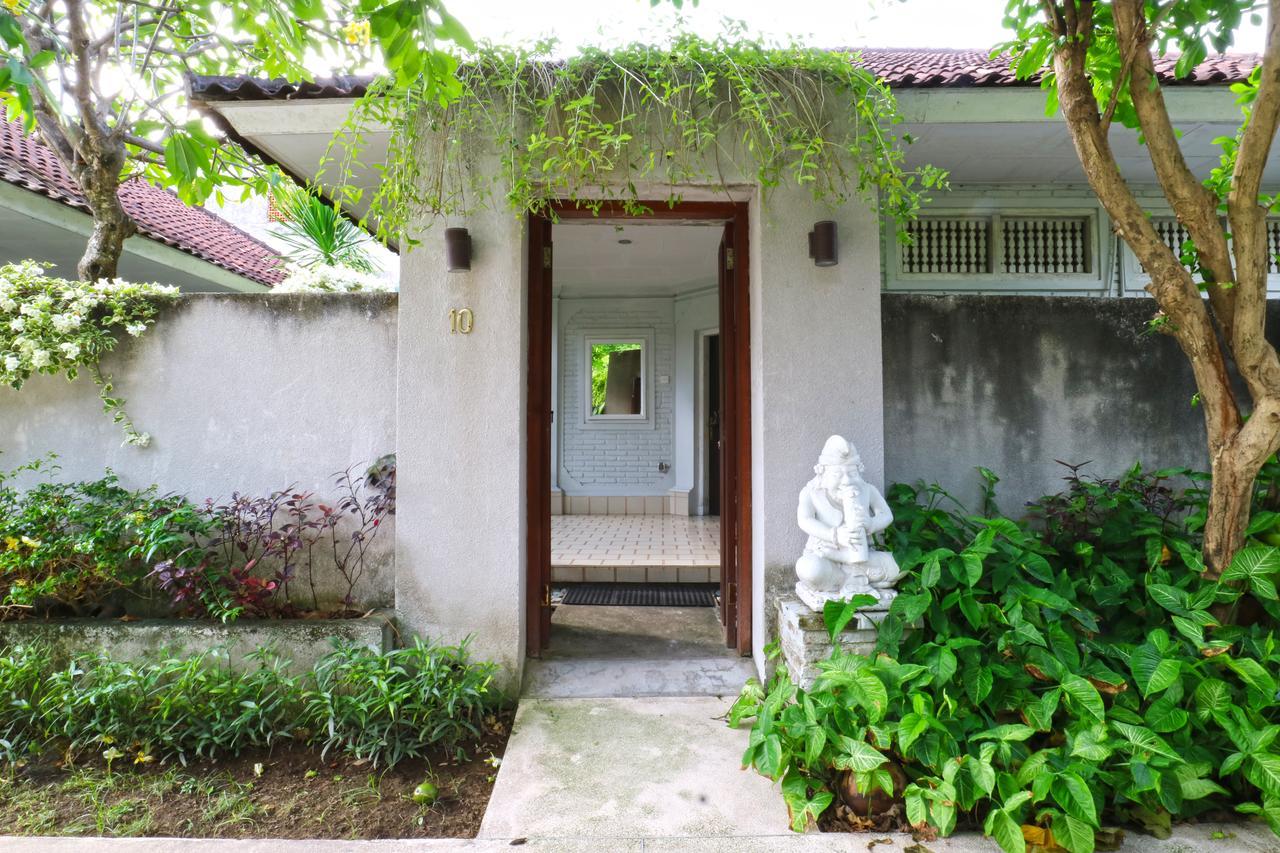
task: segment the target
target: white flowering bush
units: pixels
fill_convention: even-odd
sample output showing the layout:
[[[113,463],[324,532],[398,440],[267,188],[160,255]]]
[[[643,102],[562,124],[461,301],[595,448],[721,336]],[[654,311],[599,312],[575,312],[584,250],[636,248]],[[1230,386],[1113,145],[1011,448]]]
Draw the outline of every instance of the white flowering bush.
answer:
[[[389,283],[378,277],[343,265],[318,265],[310,268],[298,266],[292,269],[288,277],[272,288],[274,293],[339,293],[362,292],[386,292],[392,289]]]
[[[120,279],[91,282],[71,281],[50,276],[34,261],[0,265],[0,381],[17,390],[34,374],[63,374],[71,381],[84,369],[98,386],[104,409],[124,430],[127,444],[147,446],[150,436],[137,431],[123,408],[124,400],[114,396],[112,383],[102,374],[98,360],[113,349],[123,333],[137,338],[153,324],[160,302],[177,298],[178,288],[127,282]]]

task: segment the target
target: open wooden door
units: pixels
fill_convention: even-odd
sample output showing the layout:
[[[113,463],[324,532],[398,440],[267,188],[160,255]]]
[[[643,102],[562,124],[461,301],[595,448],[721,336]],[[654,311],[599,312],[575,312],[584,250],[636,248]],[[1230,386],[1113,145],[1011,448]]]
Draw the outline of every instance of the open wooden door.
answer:
[[[720,349],[720,414],[721,616],[727,646],[747,655],[751,649],[752,568],[750,527],[751,513],[750,423],[749,298],[746,256],[747,228],[745,205],[736,205],[735,216],[726,223],[719,249]]]
[[[710,202],[652,203],[648,212],[638,216],[616,202],[605,202],[598,209],[567,202],[554,205],[558,219],[632,218],[725,223],[719,251],[720,344],[719,397],[720,448],[719,457],[721,536],[721,613],[727,645],[745,655],[751,652],[752,626],[750,351],[748,256],[748,205],[740,202]],[[528,656],[539,657],[549,643],[551,627],[551,517],[550,512],[552,411],[552,226],[548,217],[529,216],[528,249],[528,302],[529,332],[527,410],[527,567],[526,630]]]
[[[553,410],[551,393],[552,379],[552,222],[544,217],[530,216],[528,224],[528,313],[529,317],[527,449],[527,535],[526,558],[528,562],[526,618],[527,655],[538,658],[549,643],[551,622],[551,560],[550,465]]]

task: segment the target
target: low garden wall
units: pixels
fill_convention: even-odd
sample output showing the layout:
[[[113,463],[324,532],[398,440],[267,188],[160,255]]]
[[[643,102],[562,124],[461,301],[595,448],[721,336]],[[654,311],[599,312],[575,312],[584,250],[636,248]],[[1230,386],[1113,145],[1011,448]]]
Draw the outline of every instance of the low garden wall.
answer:
[[[147,620],[130,621],[90,619],[71,619],[0,622],[0,648],[37,643],[49,649],[55,663],[61,666],[73,658],[105,651],[113,660],[132,661],[152,660],[167,655],[182,657],[219,649],[233,669],[253,669],[259,664],[250,656],[264,649],[287,665],[287,671],[299,674],[311,671],[317,662],[332,650],[333,639],[386,652],[396,646],[391,611],[376,611],[361,618],[343,619],[239,620],[226,624],[203,621]]]
[[[35,376],[18,392],[0,386],[0,469],[9,469],[50,452],[58,454],[63,480],[98,479],[108,467],[131,489],[156,484],[163,491],[183,494],[193,501],[226,500],[235,492],[256,497],[289,487],[316,493],[317,500],[336,499],[332,475],[355,465],[355,475],[395,448],[396,295],[239,295],[195,294],[164,310],[153,328],[138,340],[128,339],[103,363],[137,428],[153,437],[148,448],[122,446],[122,431],[102,411],[95,386],[84,377],[69,383],[60,377]],[[378,532],[354,597],[362,610],[393,605],[394,527]],[[319,596],[333,604],[346,590],[340,577],[322,570],[317,574]]]
[[[1191,405],[1195,388],[1189,364],[1172,339],[1146,329],[1156,309],[1153,299],[1125,298],[886,294],[882,301],[886,481],[914,482],[921,479],[939,482],[971,508],[979,507],[981,479],[975,466],[985,466],[1001,477],[996,498],[1003,513],[1017,516],[1026,502],[1061,489],[1065,469],[1056,462],[1088,463],[1083,472],[1114,477],[1139,460],[1147,467],[1208,467],[1202,412]],[[1280,301],[1268,305],[1273,340],[1280,321]]]

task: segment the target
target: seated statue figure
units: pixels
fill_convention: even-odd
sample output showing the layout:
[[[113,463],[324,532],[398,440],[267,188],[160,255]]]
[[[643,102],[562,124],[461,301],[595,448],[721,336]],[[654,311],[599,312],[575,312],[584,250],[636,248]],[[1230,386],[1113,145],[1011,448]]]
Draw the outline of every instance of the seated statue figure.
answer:
[[[863,465],[857,452],[850,442],[839,436],[831,436],[826,442],[814,470],[816,475],[800,492],[797,513],[798,526],[808,535],[806,547],[796,564],[798,597],[813,610],[820,612],[827,600],[846,600],[858,593],[875,595],[880,603],[867,609],[887,609],[896,594],[892,586],[902,575],[892,553],[871,549],[871,537],[889,526],[893,519],[890,509],[879,491],[862,478]]]

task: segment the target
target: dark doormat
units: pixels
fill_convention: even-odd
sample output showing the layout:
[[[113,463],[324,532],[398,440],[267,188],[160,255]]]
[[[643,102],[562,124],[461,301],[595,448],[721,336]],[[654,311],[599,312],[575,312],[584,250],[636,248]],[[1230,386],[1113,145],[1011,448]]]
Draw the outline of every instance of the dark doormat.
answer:
[[[717,584],[643,583],[578,583],[566,585],[563,603],[567,605],[643,606],[701,607],[714,606]]]

